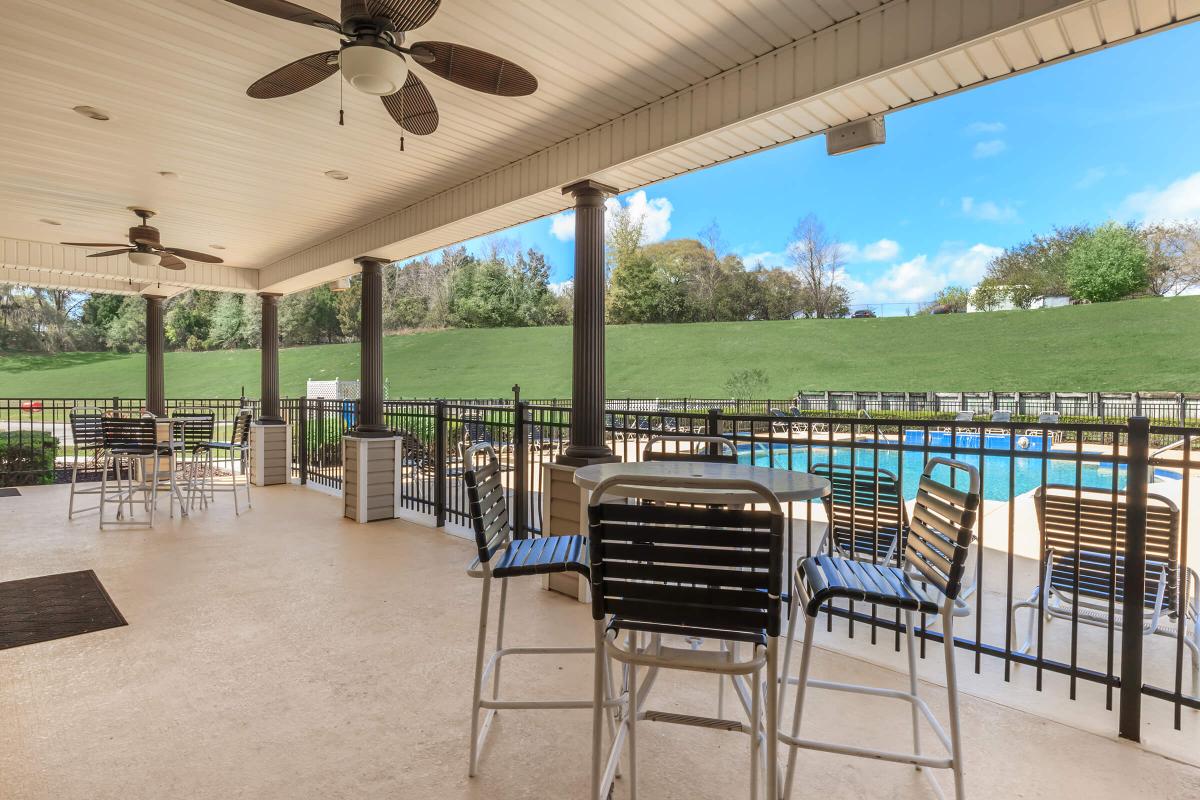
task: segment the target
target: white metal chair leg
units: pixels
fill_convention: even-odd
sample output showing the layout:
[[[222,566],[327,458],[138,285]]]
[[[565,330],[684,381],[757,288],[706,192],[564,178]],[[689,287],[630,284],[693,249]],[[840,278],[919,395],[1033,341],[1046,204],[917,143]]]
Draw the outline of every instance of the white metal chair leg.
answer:
[[[797,693],[791,731],[792,738],[798,738],[809,675],[812,646],[816,627],[817,617],[805,614],[805,631],[801,654],[801,662],[797,687]],[[788,760],[781,799],[785,800],[791,797],[792,788],[794,777],[797,748],[790,746]]]
[[[915,699],[918,695],[918,687],[915,632],[914,627],[915,615],[911,612],[906,612],[905,617],[907,655],[910,680],[910,693]],[[913,752],[917,754],[921,753],[920,744],[920,719],[921,715],[916,702],[910,704],[911,708],[913,736]],[[914,765],[918,771],[922,769],[920,765]]]
[[[956,800],[965,800],[965,791],[963,771],[963,759],[960,730],[955,650],[953,632],[953,614],[944,614],[944,649],[948,700],[951,752]]]
[[[474,777],[477,773],[479,750],[480,722],[479,718],[487,628],[489,608],[491,575],[489,570],[482,576],[482,593],[477,640],[477,646],[471,717],[471,734],[469,760],[469,776]]]
[[[496,639],[496,650],[500,651],[503,647],[503,639],[508,583],[508,578],[500,578],[501,586]],[[492,699],[498,699],[500,686],[500,676],[503,659],[498,659],[494,665],[493,676]]]
[[[637,665],[630,664],[628,671],[628,707],[626,719],[629,763],[628,770],[628,782],[629,800],[637,800],[637,755],[636,750],[637,722],[639,713]],[[636,650],[637,638],[635,634],[634,641],[634,650]]]
[[[770,639],[768,643],[767,656],[767,684],[765,734],[767,771],[764,782],[769,800],[777,800],[774,796],[778,780],[778,740],[779,700],[778,644],[777,639]]]
[[[104,511],[107,495],[107,480],[108,470],[107,457],[102,462],[99,523],[99,528],[103,531],[104,521]]]
[[[761,769],[759,761],[759,736],[762,729],[762,694],[761,690],[762,672],[761,668],[753,671],[751,678],[751,686],[752,696],[750,720],[751,725],[750,740],[750,759],[751,763],[750,776],[750,800],[760,800],[759,787],[759,780]]]
[[[593,672],[593,709],[592,732],[591,800],[605,800],[601,784],[602,770],[602,757],[601,734],[602,726],[601,715],[605,713],[602,707],[602,700],[605,693],[603,684],[604,674],[607,670],[607,659],[604,647],[604,631],[602,621],[594,621],[594,638],[595,650]]]

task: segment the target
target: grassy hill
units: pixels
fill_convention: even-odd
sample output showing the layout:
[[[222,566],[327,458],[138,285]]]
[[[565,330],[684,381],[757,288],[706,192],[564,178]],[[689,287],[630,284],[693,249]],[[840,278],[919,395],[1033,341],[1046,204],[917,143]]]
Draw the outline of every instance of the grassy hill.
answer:
[[[608,396],[723,396],[722,386],[733,370],[757,367],[770,376],[769,396],[786,397],[799,388],[856,390],[988,390],[1195,391],[1200,388],[1200,296],[1040,310],[909,318],[616,326],[607,329]],[[570,394],[571,333],[569,328],[452,330],[387,337],[384,358],[391,396],[504,396],[519,382],[526,397],[564,397]],[[0,397],[72,397],[143,396],[144,355],[80,353],[49,356],[0,353]],[[199,353],[179,352],[166,355],[167,394],[176,397],[237,397],[243,386],[250,397],[258,392],[259,358],[257,350]],[[357,378],[359,346],[352,344],[284,348],[279,359],[283,394],[302,395],[306,379]]]

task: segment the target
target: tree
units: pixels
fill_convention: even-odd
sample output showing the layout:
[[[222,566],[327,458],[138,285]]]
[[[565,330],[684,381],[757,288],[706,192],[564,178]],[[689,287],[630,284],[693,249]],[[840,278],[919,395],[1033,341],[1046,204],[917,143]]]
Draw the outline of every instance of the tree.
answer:
[[[801,302],[799,310],[807,317],[828,318],[844,316],[848,312],[849,292],[839,283],[840,271],[844,265],[840,248],[826,232],[822,223],[810,213],[799,221],[792,232],[792,240],[787,249],[788,258],[801,284]]]
[[[122,352],[136,352],[145,348],[145,300],[139,296],[127,296],[122,299],[121,306],[117,314],[109,321],[105,334],[109,347]]]
[[[804,305],[804,288],[799,277],[789,270],[775,268],[754,273],[758,278],[761,289],[764,306],[758,318],[776,320],[790,319]],[[844,306],[848,301],[848,295],[839,302]],[[838,316],[845,315],[844,310]]]
[[[1147,252],[1148,290],[1157,296],[1170,296],[1177,295],[1200,285],[1200,222],[1159,223],[1143,226],[1139,232]]]
[[[608,298],[608,320],[614,324],[679,322],[684,315],[686,307],[686,287],[679,275],[666,266],[658,264],[642,253],[619,265],[612,270]]]
[[[245,346],[244,327],[243,294],[225,293],[218,298],[213,312],[206,346],[215,349],[233,349]],[[249,302],[258,302],[258,298],[250,298]]]
[[[295,345],[336,342],[342,339],[341,326],[337,316],[337,305],[334,294],[327,285],[321,285],[305,291],[284,297],[280,303],[279,316],[279,325],[281,337],[286,344]]]
[[[1073,297],[1092,302],[1107,302],[1122,299],[1144,290],[1147,285],[1147,253],[1144,243],[1136,231],[1112,222],[1108,222],[1077,241],[1071,249],[1067,262],[1068,284]]]
[[[760,369],[743,369],[732,372],[723,385],[726,394],[735,399],[746,400],[765,395],[769,381],[765,372]]]
[[[943,313],[965,313],[971,301],[972,295],[969,289],[955,285],[945,287],[938,292],[932,302],[919,310],[917,314],[929,314],[937,310]]]
[[[607,266],[610,273],[622,264],[629,264],[638,256],[643,236],[643,218],[633,216],[628,207],[619,205],[615,211],[610,211],[606,235],[606,256]]]
[[[1070,253],[1076,243],[1091,232],[1084,226],[1072,226],[1063,228],[1055,228],[1050,235],[1036,235],[1029,241],[1008,249],[989,263],[985,276],[976,289],[973,297],[975,305],[983,309],[993,309],[1008,303],[1018,308],[1028,308],[1034,301],[1047,296],[1060,296],[1069,294],[1067,264]]]

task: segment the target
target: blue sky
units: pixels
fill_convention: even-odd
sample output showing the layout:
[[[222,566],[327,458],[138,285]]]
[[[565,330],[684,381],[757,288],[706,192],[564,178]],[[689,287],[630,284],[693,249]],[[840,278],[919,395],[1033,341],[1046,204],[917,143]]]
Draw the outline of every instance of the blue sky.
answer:
[[[693,237],[715,218],[728,248],[754,264],[781,265],[794,223],[808,212],[816,214],[848,253],[846,277],[855,304],[891,303],[884,313],[903,314],[949,283],[974,285],[988,260],[1001,250],[1057,225],[1155,219],[1200,218],[1200,27],[1197,23],[886,116],[887,144],[838,158],[825,155],[824,137],[815,137],[623,194],[619,200],[644,213],[648,239]],[[573,264],[570,218],[547,218],[520,225],[500,234],[546,252],[555,282],[570,280]],[[471,251],[482,251],[485,239],[468,242]]]

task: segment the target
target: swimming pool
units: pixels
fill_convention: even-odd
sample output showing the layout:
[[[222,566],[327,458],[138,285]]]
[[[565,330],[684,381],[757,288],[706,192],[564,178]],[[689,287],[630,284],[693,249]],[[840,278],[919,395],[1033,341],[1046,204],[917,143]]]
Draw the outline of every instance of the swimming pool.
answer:
[[[814,464],[831,462],[843,465],[852,464],[851,447],[843,446],[774,444],[768,453],[767,442],[738,444],[739,462],[806,472],[810,450]],[[984,456],[983,473],[983,498],[989,500],[1009,500],[1011,479],[1012,496],[1020,496],[1042,485],[1042,459],[1003,455]],[[918,450],[904,450],[902,471],[897,451],[879,451],[879,466],[903,478],[902,489],[905,499],[916,497],[917,484],[927,456]],[[1111,489],[1113,484],[1113,468],[1111,464],[1083,463],[1080,469],[1080,484],[1085,487]],[[1046,464],[1046,483],[1076,486],[1076,463],[1072,460],[1049,459]],[[1004,434],[984,434],[984,450],[1009,450],[1009,437]],[[874,455],[868,446],[857,448],[852,461],[856,466],[871,467],[874,463]],[[955,447],[979,448],[980,433],[959,433],[955,438]],[[951,433],[930,431],[930,446],[950,447]],[[904,445],[920,447],[924,440],[924,430],[910,430],[905,432]],[[1041,436],[1027,436],[1026,447],[1017,446],[1017,450],[1042,451],[1046,448]],[[1155,480],[1179,479],[1179,474],[1170,470],[1155,470]],[[979,467],[979,454],[958,454],[957,459]],[[1117,489],[1125,489],[1126,469],[1122,464],[1116,473]],[[939,467],[934,472],[935,480],[949,480],[947,468]],[[1070,456],[1074,451],[1063,450],[1064,455]],[[930,453],[929,457],[948,453]]]

